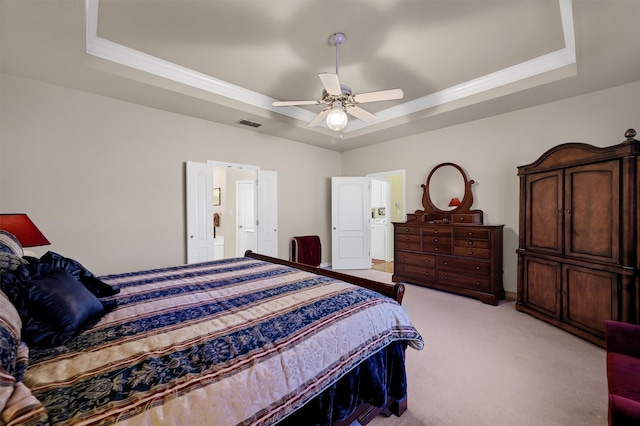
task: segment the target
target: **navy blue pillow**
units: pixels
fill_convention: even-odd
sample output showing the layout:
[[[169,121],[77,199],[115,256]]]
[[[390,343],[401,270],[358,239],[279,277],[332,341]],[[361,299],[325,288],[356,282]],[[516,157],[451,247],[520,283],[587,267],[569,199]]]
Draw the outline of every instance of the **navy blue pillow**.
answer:
[[[103,311],[103,304],[89,290],[66,270],[57,270],[46,275],[25,281],[20,284],[21,297],[29,311],[30,316],[29,320],[23,327],[23,340],[38,346],[53,346],[63,344],[76,334],[81,326],[89,319]]]
[[[63,269],[68,271],[73,276],[85,285],[85,287],[97,297],[107,297],[119,293],[119,289],[114,288],[103,282],[76,260],[65,257],[52,251],[48,251],[39,259],[30,260],[29,271],[28,275],[32,278],[41,276],[49,273],[54,270],[59,270]]]

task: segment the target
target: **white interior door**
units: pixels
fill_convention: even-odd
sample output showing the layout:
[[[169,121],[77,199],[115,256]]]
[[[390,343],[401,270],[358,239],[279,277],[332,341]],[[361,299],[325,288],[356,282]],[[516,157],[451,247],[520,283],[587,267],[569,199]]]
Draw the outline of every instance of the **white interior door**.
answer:
[[[257,188],[258,196],[257,251],[262,254],[274,257],[278,257],[278,242],[277,201],[277,172],[271,171],[258,170],[258,183]]]
[[[370,178],[364,177],[332,177],[332,269],[371,269],[370,243],[371,189]]]
[[[256,216],[255,181],[236,181],[236,203],[237,231],[236,256],[243,257],[246,250],[257,251]]]
[[[186,243],[187,251],[187,263],[193,263],[214,260],[213,215],[213,169],[209,164],[186,161],[186,217],[187,239]]]

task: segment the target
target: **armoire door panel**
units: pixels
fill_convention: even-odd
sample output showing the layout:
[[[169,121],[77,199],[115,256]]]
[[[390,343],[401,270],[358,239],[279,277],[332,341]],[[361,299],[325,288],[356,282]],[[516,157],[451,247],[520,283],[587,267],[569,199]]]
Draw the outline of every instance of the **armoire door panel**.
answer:
[[[565,251],[567,255],[576,256],[612,262],[619,262],[619,219],[620,213],[619,164],[616,160],[607,162],[575,167],[566,170],[565,201]]]
[[[527,306],[534,308],[548,315],[559,318],[561,314],[560,302],[561,274],[561,267],[559,263],[535,258],[526,258],[524,275],[525,273],[526,287],[525,302]]]
[[[570,265],[563,266],[564,283],[563,294],[565,299],[563,313],[564,321],[592,333],[604,335],[604,321],[610,319],[617,319],[617,305],[616,298],[618,274]]]
[[[563,232],[562,228],[563,212],[562,205],[563,175],[562,171],[545,172],[527,176],[526,225],[526,234],[527,248],[535,250],[541,250],[554,253],[563,253]]]

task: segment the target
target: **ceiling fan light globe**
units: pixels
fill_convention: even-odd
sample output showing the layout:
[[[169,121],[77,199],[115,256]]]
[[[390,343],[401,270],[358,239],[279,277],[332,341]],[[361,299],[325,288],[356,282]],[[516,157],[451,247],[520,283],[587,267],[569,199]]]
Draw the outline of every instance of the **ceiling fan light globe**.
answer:
[[[336,131],[341,131],[346,127],[348,120],[347,114],[345,112],[342,107],[333,107],[329,113],[326,118],[326,123],[329,129]]]

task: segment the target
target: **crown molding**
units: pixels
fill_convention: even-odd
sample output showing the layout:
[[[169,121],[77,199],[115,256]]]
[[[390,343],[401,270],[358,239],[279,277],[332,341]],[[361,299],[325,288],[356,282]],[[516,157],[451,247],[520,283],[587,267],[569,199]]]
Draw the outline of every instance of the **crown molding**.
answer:
[[[315,113],[296,106],[274,107],[270,104],[276,100],[264,95],[128,47],[111,41],[98,36],[99,0],[85,0],[86,42],[86,53],[93,56],[127,67],[224,97],[308,123],[315,117]],[[342,133],[346,134],[439,106],[466,99],[500,88],[505,89],[512,85],[511,93],[523,89],[516,84],[532,78],[570,67],[576,64],[575,39],[571,0],[558,0],[559,4],[565,47],[561,49],[492,73],[386,109],[376,113],[377,119],[371,123],[366,123],[360,120],[351,120]],[[567,77],[566,73],[559,73],[557,79]]]

